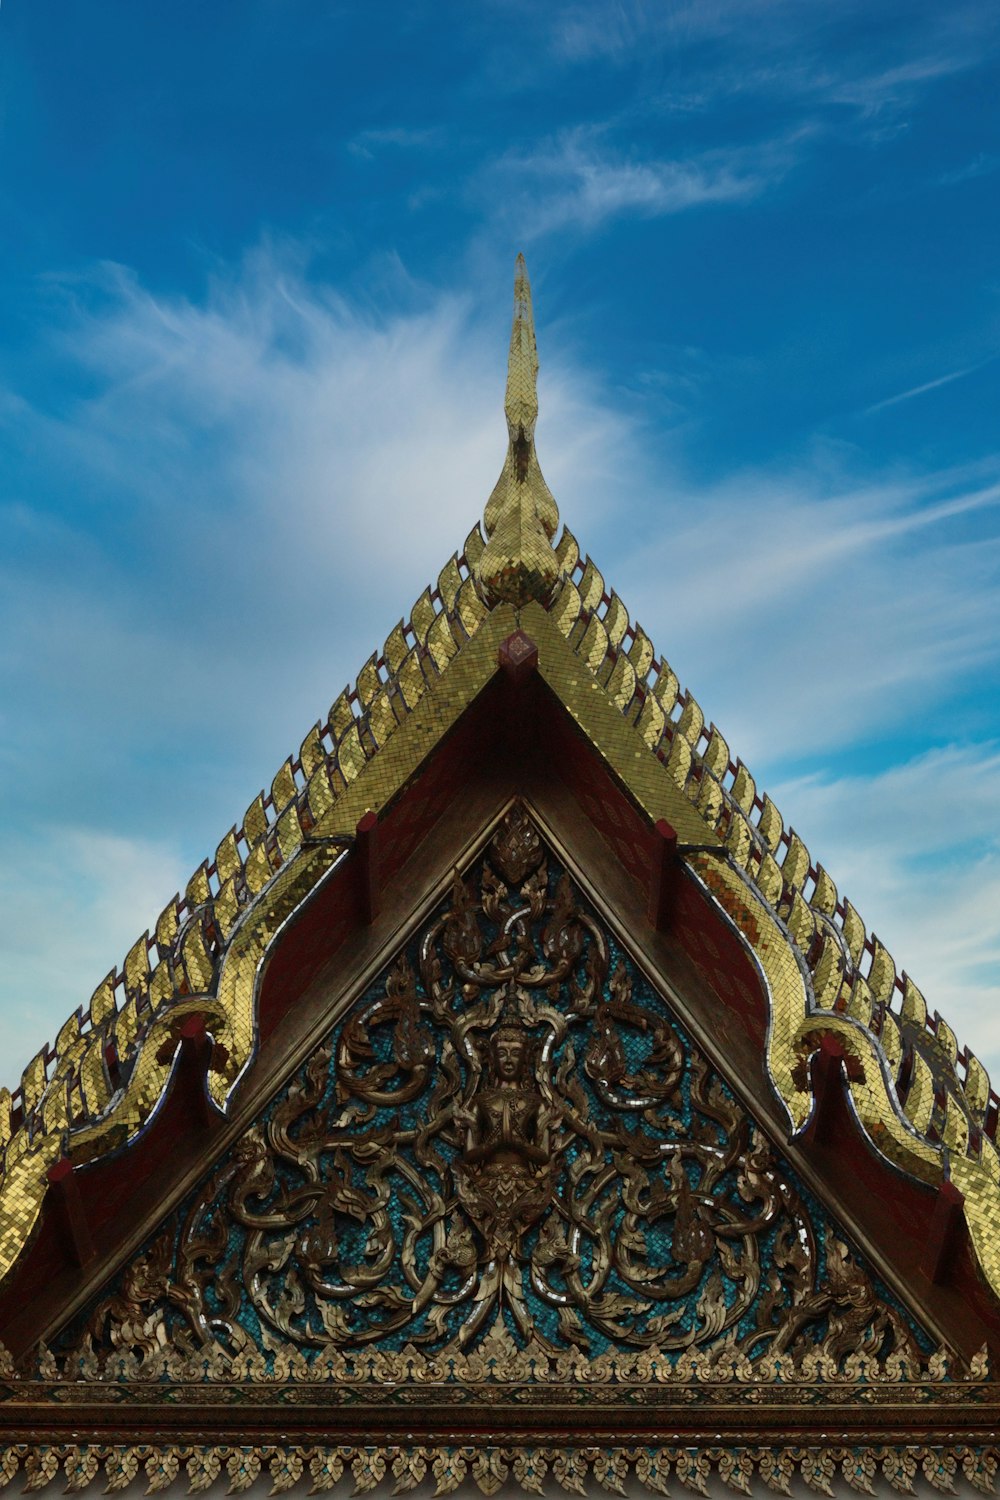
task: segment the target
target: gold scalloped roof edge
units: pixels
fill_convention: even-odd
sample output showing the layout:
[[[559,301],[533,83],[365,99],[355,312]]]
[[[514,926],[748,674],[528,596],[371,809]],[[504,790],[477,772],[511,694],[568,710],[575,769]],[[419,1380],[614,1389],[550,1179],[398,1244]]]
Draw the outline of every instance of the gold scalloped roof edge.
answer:
[[[324,723],[316,723],[273,778],[270,789],[253,798],[240,825],[224,835],[211,862],[205,860],[124,958],[61,1028],[53,1045],[46,1044],[25,1067],[18,1090],[0,1089],[0,1280],[9,1271],[34,1227],[46,1189],[48,1169],[62,1156],[86,1161],[131,1139],[152,1114],[169,1080],[173,1059],[159,1056],[187,1016],[196,1011],[213,1027],[222,1059],[211,1080],[213,1097],[221,1106],[252,1055],[254,1041],[247,1004],[222,993],[220,977],[238,928],[296,865],[304,865],[307,890],[349,845],[349,838],[327,832],[337,804],[488,616],[471,572],[485,545],[478,523],[468,535],[463,553],[449,558],[436,583],[418,598],[407,621],[400,621],[359,672],[356,686],[339,694]],[[107,1065],[110,1056],[122,1082],[113,1086]]]
[[[268,937],[347,847],[353,786],[444,674],[463,679],[459,708],[470,699],[488,666],[462,667],[484,621],[508,614],[523,600],[524,574],[507,598],[499,580],[479,577],[486,541],[477,525],[437,579],[362,668],[355,689],[342,694],[230,832],[124,960],[29,1064],[14,1096],[0,1089],[0,1278],[13,1266],[38,1217],[50,1167],[61,1155],[86,1161],[135,1136],[162,1096],[172,1065],[169,1043],[192,1010],[204,1015],[220,1045],[210,1087],[223,1107],[255,1047],[245,975],[256,971]],[[992,1287],[1000,1296],[1000,1158],[996,1148],[997,1101],[984,1066],[964,1048],[895,962],[780,814],[677,678],[565,528],[552,553],[557,572],[554,588],[547,568],[527,612],[541,608],[610,704],[661,765],[708,834],[720,840],[726,856],[691,855],[689,865],[756,954],[769,986],[772,1012],[767,1065],[794,1131],[803,1128],[812,1106],[806,1063],[820,1032],[833,1032],[859,1062],[860,1077],[848,1083],[862,1127],[886,1159],[928,1182],[951,1176],[964,1194],[972,1241]],[[507,405],[510,440],[501,505],[494,505],[486,531],[506,512],[550,543],[553,510],[536,482],[533,437],[537,359],[526,274],[519,262]],[[239,948],[244,968],[235,978],[225,968]],[[120,1082],[111,1084],[107,1057],[115,1059]]]
[[[668,661],[657,659],[652,643],[639,625],[631,626],[626,609],[589,558],[581,563],[575,539],[565,530],[559,549],[569,571],[550,608],[558,627],[653,754],[664,762],[705,823],[724,843],[733,862],[782,923],[812,978],[814,1004],[820,1013],[845,1015],[877,1039],[892,1085],[898,1086],[906,1042],[914,1047],[913,1065],[905,1086],[904,1115],[917,1134],[961,1153],[978,1141],[997,1160],[996,1146],[984,1130],[991,1105],[998,1103],[985,1068],[967,1048],[960,1049],[953,1029],[936,1013],[930,1014],[922,993],[865,925],[851,901],[839,897],[833,880],[792,827],[786,829],[781,814],[741,760],[731,758],[728,743],[691,694],[683,691]],[[992,1174],[1000,1184],[1000,1166]]]

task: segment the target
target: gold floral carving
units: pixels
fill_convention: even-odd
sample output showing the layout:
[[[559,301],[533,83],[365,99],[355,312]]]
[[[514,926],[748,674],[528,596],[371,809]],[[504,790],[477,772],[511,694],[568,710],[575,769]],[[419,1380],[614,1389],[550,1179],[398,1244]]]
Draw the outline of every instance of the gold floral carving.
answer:
[[[833,1442],[823,1444],[645,1447],[480,1445],[293,1445],[286,1443],[241,1446],[189,1444],[19,1444],[8,1447],[0,1460],[0,1488],[19,1478],[26,1492],[40,1491],[53,1484],[73,1494],[97,1484],[110,1494],[142,1481],[148,1495],[182,1483],[189,1494],[202,1492],[221,1480],[231,1495],[245,1492],[266,1475],[274,1496],[305,1482],[311,1494],[340,1490],[357,1496],[389,1483],[394,1494],[407,1493],[430,1481],[440,1496],[468,1483],[490,1497],[506,1486],[541,1495],[549,1484],[576,1495],[605,1491],[625,1495],[634,1484],[653,1494],[669,1495],[671,1482],[705,1497],[714,1478],[739,1495],[751,1493],[751,1483],[787,1496],[802,1482],[813,1492],[830,1497],[846,1488],[864,1496],[885,1492],[886,1487],[908,1496],[922,1483],[943,1494],[954,1494],[959,1486],[967,1493],[994,1494],[999,1450],[996,1444],[888,1445],[877,1442],[854,1447]]]
[[[207,1379],[268,1379],[276,1364],[293,1379],[659,1384],[707,1377],[739,1381],[855,1378],[862,1362],[882,1379],[918,1379],[929,1359],[907,1321],[837,1234],[822,1229],[766,1137],[737,1102],[552,858],[524,807],[512,807],[471,875],[456,872],[450,897],[199,1190],[54,1356],[52,1373],[89,1378],[170,1378],[199,1367]]]

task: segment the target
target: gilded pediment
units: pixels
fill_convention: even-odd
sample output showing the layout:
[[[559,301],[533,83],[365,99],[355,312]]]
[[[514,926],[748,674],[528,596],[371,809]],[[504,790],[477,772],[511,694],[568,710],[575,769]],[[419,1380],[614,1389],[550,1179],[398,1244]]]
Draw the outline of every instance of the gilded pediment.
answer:
[[[212,1380],[320,1379],[342,1385],[523,1382],[657,1386],[707,1377],[749,1381],[851,1380],[863,1371],[901,1382],[927,1376],[935,1344],[879,1280],[686,1032],[668,1002],[574,880],[522,804],[509,808],[474,864],[454,875],[451,890],[135,1260],[51,1348],[49,1370],[69,1379],[176,1380],[196,1369]]]
[[[528,1491],[639,1488],[665,1494],[672,1479],[703,1494],[714,1476],[742,1493],[757,1479],[783,1493],[799,1478],[826,1494],[840,1481],[863,1494],[924,1479],[945,1490],[958,1478],[989,1494],[997,1461],[987,1434],[999,1409],[984,1355],[963,1363],[940,1348],[888,1287],[684,1026],[667,988],[647,970],[529,807],[519,800],[509,806],[360,992],[335,1002],[324,1037],[144,1245],[50,1343],[5,1372],[0,1421],[29,1428],[33,1438],[4,1450],[10,1475],[22,1464],[32,1490],[63,1479],[75,1490],[101,1479],[116,1489],[141,1476],[156,1491],[182,1478],[196,1491],[223,1477],[239,1493],[268,1472],[274,1489],[435,1485],[444,1493],[469,1480],[488,1496],[508,1482]],[[925,1430],[961,1414],[968,1442],[927,1442]]]

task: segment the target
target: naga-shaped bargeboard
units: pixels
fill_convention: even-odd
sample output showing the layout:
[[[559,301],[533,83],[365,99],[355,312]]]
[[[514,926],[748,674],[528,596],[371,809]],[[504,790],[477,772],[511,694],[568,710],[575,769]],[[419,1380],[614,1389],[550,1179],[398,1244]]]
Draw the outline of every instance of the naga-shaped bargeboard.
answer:
[[[297,1075],[105,1296],[62,1337],[57,1353],[67,1373],[103,1352],[142,1361],[170,1347],[187,1357],[201,1349],[319,1352],[376,1350],[463,1357],[501,1335],[550,1358],[653,1349],[668,1362],[688,1350],[749,1358],[817,1356],[838,1365],[855,1353],[919,1366],[928,1342],[844,1243],[545,846],[524,808],[513,807],[471,873],[455,875],[450,898],[338,1023]]]

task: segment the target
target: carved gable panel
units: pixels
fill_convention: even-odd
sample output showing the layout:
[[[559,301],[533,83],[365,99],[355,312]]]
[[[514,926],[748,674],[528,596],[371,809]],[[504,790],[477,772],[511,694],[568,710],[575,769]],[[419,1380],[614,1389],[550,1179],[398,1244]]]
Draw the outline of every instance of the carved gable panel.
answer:
[[[926,1366],[930,1341],[880,1284],[755,1124],[573,881],[522,807],[513,807],[472,869],[456,875],[448,898],[347,1012],[287,1086],[113,1285],[60,1338],[53,1356],[60,1375],[236,1378],[292,1376],[353,1382],[431,1372],[465,1380],[564,1378],[586,1365],[632,1384],[714,1373],[759,1380],[794,1371],[836,1377],[865,1366],[913,1379]]]

